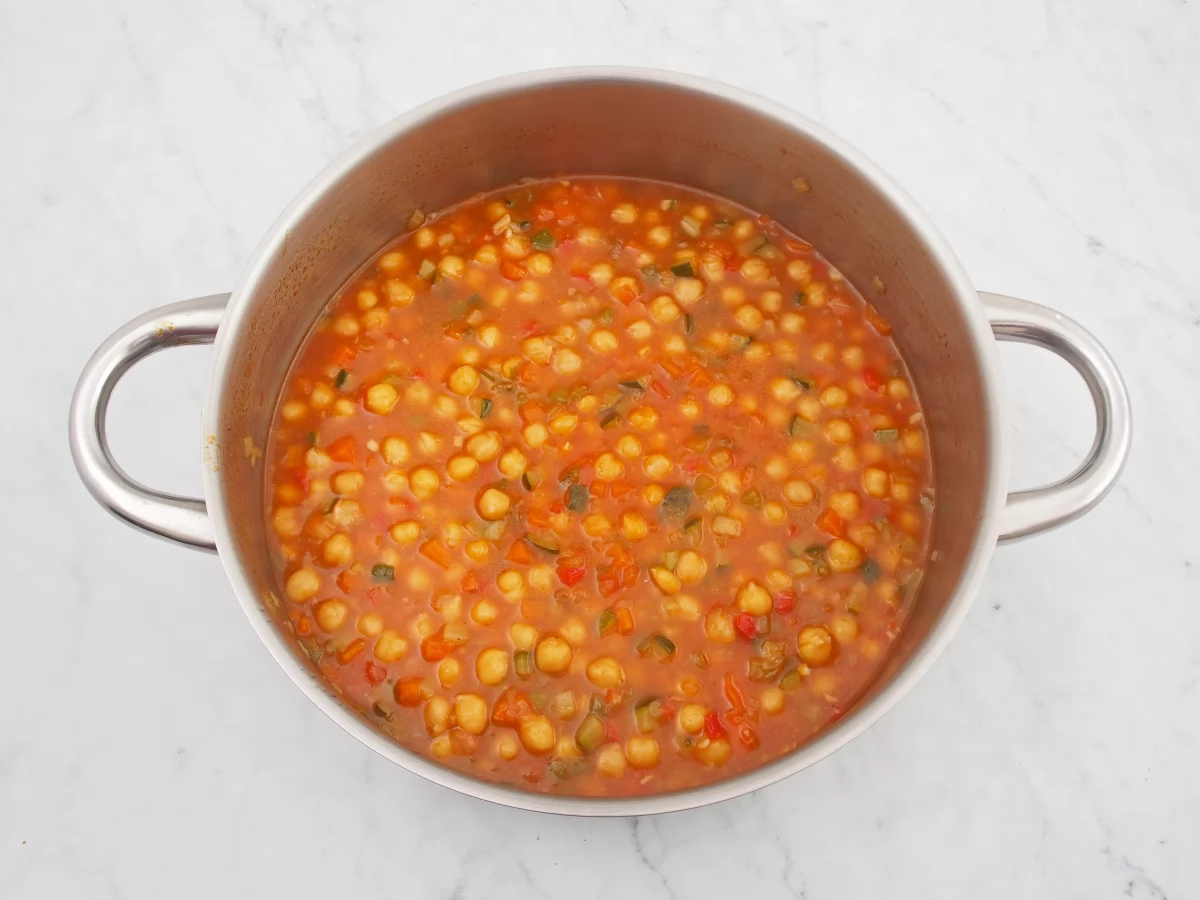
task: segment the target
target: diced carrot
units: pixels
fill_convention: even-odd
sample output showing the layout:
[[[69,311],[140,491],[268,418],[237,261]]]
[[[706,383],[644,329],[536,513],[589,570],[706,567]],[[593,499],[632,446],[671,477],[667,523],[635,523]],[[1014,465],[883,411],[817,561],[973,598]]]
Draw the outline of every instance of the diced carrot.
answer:
[[[663,385],[655,379],[651,379],[648,387],[661,397],[665,399],[669,399],[671,395],[669,390]]]
[[[453,649],[453,645],[444,639],[444,627],[434,634],[426,636],[421,642],[421,654],[423,659],[427,661],[439,661],[446,657]]]
[[[635,585],[640,575],[640,568],[635,565],[627,565],[622,569],[621,576],[622,585],[626,587]]]
[[[523,717],[533,711],[533,707],[529,697],[526,693],[510,686],[497,698],[492,711],[492,723],[498,726],[515,728]]]
[[[617,499],[622,499],[634,489],[633,485],[627,482],[617,481],[610,484],[610,491],[612,496]]]
[[[356,358],[358,350],[352,345],[346,344],[339,344],[330,355],[331,365],[336,365],[341,367]]]
[[[347,594],[351,593],[354,587],[355,577],[349,570],[342,570],[335,580],[337,586],[342,592]]]
[[[525,424],[545,418],[545,411],[541,404],[535,401],[529,401],[522,404],[518,409],[518,413]]]
[[[361,638],[357,638],[347,645],[339,651],[338,656],[339,661],[344,665],[349,663],[365,649],[365,641]]]
[[[533,560],[532,553],[527,543],[523,540],[517,540],[513,544],[505,557],[506,561],[518,564],[531,564]]]
[[[638,298],[639,292],[636,282],[620,282],[612,292],[614,297],[624,305],[628,305]]]
[[[406,707],[416,707],[422,703],[422,679],[418,677],[407,677],[396,682],[393,692],[394,699],[400,705]]]
[[[628,635],[633,632],[635,625],[633,614],[630,609],[623,607],[617,611],[617,615],[618,631],[623,635]]]
[[[297,631],[301,634],[308,635],[311,631],[311,625],[308,616],[302,614],[297,623]]]
[[[466,593],[475,593],[479,591],[481,587],[479,576],[476,571],[470,571],[463,578],[460,585],[462,591]]]
[[[598,588],[601,595],[605,597],[611,596],[615,592],[620,589],[620,582],[618,573],[610,567],[598,574]]]
[[[713,379],[705,369],[701,368],[696,370],[688,382],[690,386],[698,388],[705,387],[713,383]]]
[[[452,561],[449,551],[437,539],[431,539],[420,545],[419,552],[437,565],[443,568],[448,568]]]
[[[889,336],[892,331],[891,324],[877,312],[874,307],[868,304],[866,310],[866,317],[868,321],[880,335]]]
[[[537,527],[548,527],[550,524],[550,514],[545,510],[537,508],[530,508],[526,514],[526,519],[530,525]]]
[[[526,277],[528,273],[527,267],[511,260],[506,260],[501,264],[500,271],[502,276],[506,279],[512,281],[517,281]]]
[[[356,462],[357,448],[355,438],[349,435],[345,435],[330,443],[325,452],[331,459],[339,462],[352,463]]]
[[[595,480],[589,486],[589,494],[594,497],[600,498],[606,496],[608,489],[608,483],[603,481]]]
[[[670,359],[660,359],[658,362],[659,366],[672,378],[678,378],[683,372],[682,368]]]
[[[815,523],[818,528],[827,533],[835,537],[843,537],[845,532],[845,525],[839,514],[830,507],[825,509],[818,517]]]

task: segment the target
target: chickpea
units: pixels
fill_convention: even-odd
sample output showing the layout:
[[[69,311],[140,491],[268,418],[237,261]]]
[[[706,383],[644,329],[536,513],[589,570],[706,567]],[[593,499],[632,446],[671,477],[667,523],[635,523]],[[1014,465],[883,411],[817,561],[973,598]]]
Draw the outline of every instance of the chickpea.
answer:
[[[461,482],[468,480],[478,472],[480,463],[470,456],[457,455],[447,461],[447,473],[451,479]]]
[[[747,580],[738,591],[736,597],[739,609],[755,616],[761,616],[769,614],[773,607],[773,599],[771,595],[764,587],[754,580]]]
[[[594,465],[595,478],[604,481],[613,481],[623,477],[625,470],[624,464],[620,457],[610,452],[604,452],[596,461]]]
[[[771,397],[778,402],[787,404],[792,402],[801,395],[801,387],[789,378],[779,377],[772,380],[768,386]]]
[[[886,385],[886,390],[889,397],[899,400],[907,398],[912,395],[908,383],[902,378],[896,377],[889,379]]]
[[[649,571],[651,579],[663,594],[676,594],[681,588],[681,582],[678,576],[670,570],[661,566],[652,566]]]
[[[532,449],[539,449],[544,445],[548,437],[548,431],[545,425],[540,422],[532,422],[523,429],[522,434],[523,439],[528,446]]]
[[[498,589],[503,593],[511,597],[515,595],[519,596],[524,586],[524,577],[520,572],[514,569],[510,569],[500,572],[496,577],[496,584]]]
[[[789,481],[784,485],[783,492],[785,500],[795,506],[804,506],[812,503],[815,498],[815,491],[807,482],[798,479]]]
[[[820,396],[820,400],[823,405],[828,408],[840,408],[845,406],[849,399],[848,394],[844,388],[836,385],[831,385],[822,390]]]
[[[579,424],[579,418],[577,415],[564,413],[557,416],[552,419],[549,424],[549,429],[558,435],[563,436],[571,434]]]
[[[534,654],[536,664],[539,670],[552,675],[562,674],[569,668],[573,655],[572,645],[560,635],[550,634],[543,637],[536,646]]]
[[[393,540],[400,544],[408,544],[413,542],[419,538],[421,531],[421,527],[419,523],[415,521],[405,521],[394,524],[389,531],[389,533]]]
[[[501,684],[507,676],[509,663],[509,654],[498,648],[493,647],[482,650],[477,657],[475,666],[477,679],[485,685],[494,686]]]
[[[637,437],[631,434],[625,434],[617,441],[616,448],[618,453],[622,456],[628,458],[636,458],[642,453],[642,443]]]
[[[673,295],[680,304],[686,307],[694,304],[702,298],[705,288],[704,282],[694,277],[682,277],[675,280]]]
[[[683,731],[691,735],[697,735],[703,730],[704,720],[707,710],[702,704],[688,703],[681,707],[678,717],[679,724]]]
[[[437,491],[440,485],[440,478],[435,470],[429,467],[419,467],[411,472],[409,478],[410,489],[417,498],[422,500],[431,498]]]
[[[832,636],[828,630],[822,626],[807,626],[800,631],[797,638],[797,647],[799,655],[804,662],[812,666],[822,666],[829,662],[833,653],[834,645]]]
[[[467,543],[464,549],[467,556],[477,562],[485,562],[488,558],[490,554],[490,546],[486,541],[480,540],[475,540]]]
[[[707,638],[714,643],[731,643],[736,639],[736,634],[732,620],[727,611],[721,607],[716,607],[707,613],[704,620],[704,628]]]
[[[710,390],[708,396],[709,402],[718,407],[726,407],[732,404],[735,398],[734,390],[728,384],[716,384]]]
[[[587,628],[583,622],[577,617],[571,617],[561,625],[560,632],[563,637],[576,647],[580,646],[586,639],[587,633]]]
[[[294,572],[287,580],[285,588],[288,597],[295,602],[304,602],[311,598],[319,591],[321,583],[319,575],[312,568],[302,567]]]
[[[374,650],[375,657],[383,662],[393,662],[399,660],[406,654],[408,647],[408,641],[396,631],[391,629],[386,629],[379,634]]]
[[[430,752],[436,758],[443,759],[451,755],[454,751],[454,744],[450,737],[446,734],[442,734],[433,739],[430,743]]]
[[[380,447],[385,462],[392,466],[403,465],[410,457],[410,448],[406,441],[398,437],[393,436],[385,439]]]
[[[619,348],[619,341],[616,335],[611,331],[604,329],[600,329],[593,331],[589,338],[589,344],[595,352],[604,353],[610,353]]]
[[[484,520],[495,521],[502,519],[509,511],[511,504],[511,500],[509,496],[497,488],[489,487],[482,492],[477,499],[476,504],[477,511]]]
[[[771,501],[764,504],[763,511],[768,520],[777,523],[781,523],[787,520],[787,512],[785,507],[781,504],[775,501]]]
[[[774,480],[781,480],[789,474],[791,469],[790,465],[784,457],[778,456],[774,456],[767,461],[763,467],[764,474]]]
[[[659,418],[659,414],[653,407],[645,406],[640,406],[630,412],[628,418],[631,425],[638,430],[647,431],[652,429],[658,424]]]
[[[648,535],[649,526],[646,520],[638,513],[628,510],[622,513],[621,520],[622,533],[626,539],[635,542],[643,539]]]
[[[850,491],[839,491],[833,493],[829,498],[829,506],[844,520],[849,521],[854,519],[860,513],[861,505],[857,493]]]
[[[660,757],[660,749],[656,740],[648,735],[636,735],[629,738],[626,744],[626,756],[629,764],[635,768],[645,769],[652,768],[658,764]]]
[[[672,462],[667,456],[660,454],[651,454],[644,459],[643,464],[643,469],[648,476],[655,479],[663,478],[672,468]]]
[[[518,733],[521,743],[528,752],[534,755],[542,755],[550,751],[555,744],[556,736],[554,727],[548,718],[541,714],[531,713],[521,718],[518,724]]]
[[[760,704],[763,710],[771,715],[777,715],[783,711],[785,704],[785,693],[778,687],[772,685],[765,688],[760,697]]]
[[[323,631],[330,633],[338,630],[344,624],[348,614],[348,607],[344,602],[334,599],[327,599],[318,604],[315,610],[315,618],[318,625]]]
[[[354,558],[354,548],[351,539],[344,533],[339,532],[326,539],[322,546],[322,554],[325,562],[332,566],[345,565],[349,564]]]
[[[854,437],[854,432],[850,423],[844,419],[839,418],[831,420],[825,424],[825,434],[830,441],[840,444],[846,444],[852,441]]]
[[[614,274],[612,265],[606,262],[594,264],[589,271],[588,279],[591,283],[601,287],[606,287],[612,279]]]
[[[498,613],[496,606],[488,600],[479,600],[472,607],[470,615],[472,620],[479,625],[489,625],[495,620]]]
[[[456,725],[471,734],[476,735],[482,734],[487,728],[489,717],[488,705],[484,699],[477,694],[469,693],[457,694],[454,700],[454,715]]]
[[[829,543],[827,551],[830,567],[833,571],[840,573],[852,572],[860,568],[863,562],[863,554],[857,545],[845,539],[837,538]]]
[[[859,628],[857,620],[851,614],[841,614],[834,617],[830,622],[828,628],[839,644],[847,644],[853,641],[859,634]]]
[[[886,497],[889,492],[889,475],[884,470],[872,467],[865,470],[862,476],[863,489],[868,495],[878,498]]]
[[[751,281],[759,282],[765,281],[771,277],[770,269],[766,262],[760,258],[756,257],[750,257],[743,262],[740,269],[741,275]]]
[[[357,493],[365,485],[365,477],[363,473],[358,471],[345,471],[337,474],[333,477],[331,484],[334,492],[342,496],[351,496]]]
[[[553,267],[553,258],[544,253],[534,253],[527,259],[526,264],[530,271],[535,275],[544,277],[552,271]]]
[[[611,216],[612,220],[620,224],[630,224],[636,221],[638,214],[636,207],[629,203],[622,203],[612,209]]]
[[[368,637],[377,637],[382,633],[384,623],[381,614],[371,612],[361,615],[358,620],[356,627],[359,633]]]
[[[451,710],[450,702],[445,698],[438,696],[430,699],[424,707],[423,718],[427,732],[432,736],[440,735],[448,729]]]
[[[589,681],[597,687],[604,688],[615,687],[623,683],[625,677],[623,668],[617,660],[611,657],[598,657],[593,659],[587,664],[586,675]]]
[[[478,386],[481,378],[475,368],[469,365],[463,365],[454,370],[448,377],[447,384],[452,392],[461,396],[470,395]]]
[[[380,415],[386,415],[392,410],[399,398],[396,388],[389,383],[383,382],[371,386],[368,390],[366,396],[366,406],[370,411]]]
[[[718,767],[726,763],[731,756],[732,748],[730,742],[726,737],[710,741],[706,744],[698,745],[693,749],[693,755],[696,760],[708,767]]]
[[[763,324],[764,318],[762,312],[756,307],[750,304],[746,304],[738,308],[735,312],[734,317],[741,327],[751,331],[755,330]]]
[[[506,476],[512,478],[520,477],[527,469],[528,461],[524,454],[517,447],[511,447],[501,456],[498,465],[499,470]]]
[[[463,447],[468,454],[481,463],[493,460],[500,454],[501,446],[501,439],[497,432],[489,430],[480,432],[469,437]]]
[[[282,537],[293,537],[299,534],[302,528],[302,523],[297,510],[292,507],[279,507],[274,512],[272,518],[272,524],[275,531]]]
[[[504,734],[497,739],[496,750],[498,756],[505,760],[511,761],[516,758],[519,752],[519,746],[517,741],[512,735]]]
[[[611,531],[612,527],[611,523],[607,517],[601,514],[589,514],[584,519],[582,525],[584,532],[591,537],[602,537],[606,535]]]
[[[437,673],[438,680],[442,687],[447,688],[452,687],[459,680],[461,672],[461,668],[457,659],[451,657],[444,659],[438,664]]]
[[[399,279],[393,278],[384,282],[384,290],[387,295],[390,304],[401,307],[411,305],[415,299],[415,292],[413,288]]]
[[[685,550],[680,555],[676,564],[675,573],[680,581],[686,584],[698,582],[706,575],[708,567],[705,558],[693,550]]]
[[[608,777],[617,778],[621,777],[626,769],[626,759],[620,744],[614,743],[608,743],[596,749],[595,762],[597,771]]]

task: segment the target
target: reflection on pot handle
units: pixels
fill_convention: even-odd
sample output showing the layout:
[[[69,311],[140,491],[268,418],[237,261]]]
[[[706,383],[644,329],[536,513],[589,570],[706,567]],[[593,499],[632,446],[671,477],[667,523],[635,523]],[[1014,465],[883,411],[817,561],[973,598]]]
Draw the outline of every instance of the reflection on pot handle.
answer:
[[[1009,493],[1001,519],[999,542],[1016,540],[1065,524],[1093,508],[1113,487],[1127,459],[1131,447],[1132,419],[1128,392],[1114,362],[1102,345],[1076,322],[1044,306],[1010,297],[980,292],[995,337],[1002,341],[1019,341],[1048,349],[1071,364],[1081,374],[1092,396],[1096,414],[1096,434],[1088,455],[1076,470],[1062,480],[1039,488]]]
[[[117,517],[152,534],[200,549],[215,550],[214,536],[204,501],[152,490],[131,479],[114,461],[106,437],[107,403],[116,384],[135,363],[156,352],[173,346],[213,343],[230,294],[219,294],[163,306],[124,324],[101,345],[87,363],[76,386],[69,415],[69,437],[72,454],[81,479],[96,500]]]

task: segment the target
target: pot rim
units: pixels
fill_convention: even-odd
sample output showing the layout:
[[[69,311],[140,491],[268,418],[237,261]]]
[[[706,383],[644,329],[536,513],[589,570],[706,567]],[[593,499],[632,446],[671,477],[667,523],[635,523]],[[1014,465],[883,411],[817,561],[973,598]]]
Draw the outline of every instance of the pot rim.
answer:
[[[990,427],[990,449],[984,512],[953,597],[921,646],[879,693],[793,752],[743,774],[695,788],[641,797],[577,797],[528,792],[466,776],[405,748],[369,727],[304,667],[262,605],[236,557],[224,487],[216,466],[203,466],[204,491],[220,558],[246,616],[275,661],[323,713],[368,747],[412,773],[457,792],[510,807],[539,812],[584,816],[628,816],[680,811],[732,799],[776,783],[829,756],[878,721],[926,673],[962,623],[979,588],[996,543],[1006,493],[1007,449],[998,418],[1000,371],[994,336],[977,293],[953,251],[915,201],[885,172],[854,147],[810,118],[757,94],[705,78],[651,68],[595,66],[543,69],[496,78],[448,93],[401,114],[359,138],[304,187],[270,227],[242,269],[216,337],[203,413],[202,440],[216,433],[224,401],[219,388],[229,367],[233,334],[239,331],[248,314],[242,300],[259,282],[295,226],[337,182],[393,138],[461,106],[476,104],[497,96],[560,84],[607,82],[661,85],[716,97],[764,115],[824,145],[880,192],[919,238],[950,283],[975,346]]]

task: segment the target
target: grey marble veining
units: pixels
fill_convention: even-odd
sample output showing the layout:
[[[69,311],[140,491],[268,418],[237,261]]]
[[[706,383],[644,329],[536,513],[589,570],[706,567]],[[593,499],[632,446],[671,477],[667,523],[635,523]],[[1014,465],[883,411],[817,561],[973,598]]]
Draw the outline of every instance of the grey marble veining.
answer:
[[[1200,478],[1200,279],[1200,6],[1193,2],[939,2],[834,4],[697,2],[346,4],[274,0],[51,2],[6,4],[0,14],[0,268],[7,320],[0,337],[6,378],[0,427],[4,585],[0,616],[0,897],[13,900],[96,897],[533,897],[1052,898],[1163,900],[1200,896]],[[709,809],[634,821],[565,820],[491,807],[425,783],[373,755],[319,714],[268,658],[231,595],[217,559],[150,540],[106,517],[75,480],[64,430],[70,389],[88,353],[116,325],[156,304],[227,289],[265,227],[320,166],[367,128],[451,88],[515,70],[581,63],[645,64],[705,75],[760,92],[819,119],[890,170],[938,222],[979,286],[1049,304],[1077,318],[1106,343],[1127,375],[1135,410],[1135,451],[1121,485],[1093,514],[1059,532],[999,550],[968,621],[932,672],[888,717],[827,761],[771,789]],[[150,359],[118,389],[110,422],[114,449],[131,472],[156,487],[198,491],[198,421],[207,351],[190,349]],[[1067,367],[1031,349],[1005,347],[1015,486],[1051,480],[1073,466],[1091,441],[1086,392]]]

